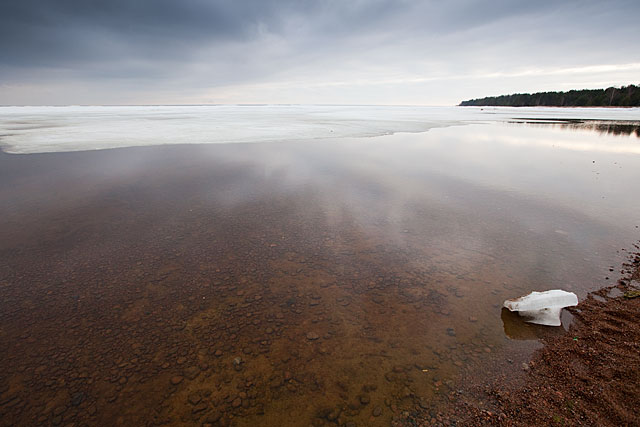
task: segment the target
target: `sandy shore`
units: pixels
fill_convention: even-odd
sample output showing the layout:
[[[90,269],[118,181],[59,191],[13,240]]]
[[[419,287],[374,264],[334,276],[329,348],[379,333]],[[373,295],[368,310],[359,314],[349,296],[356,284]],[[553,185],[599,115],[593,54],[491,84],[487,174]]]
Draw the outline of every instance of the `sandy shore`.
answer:
[[[575,318],[567,333],[543,338],[544,347],[536,352],[528,363],[522,364],[523,376],[517,377],[498,376],[493,382],[482,384],[462,384],[460,389],[446,396],[451,408],[447,413],[431,413],[424,411],[407,415],[397,425],[490,425],[513,426],[550,425],[607,426],[640,425],[638,410],[640,403],[640,324],[637,317],[640,312],[640,298],[637,293],[640,282],[640,252],[634,252],[622,267],[623,278],[615,285],[605,287],[588,295],[577,307],[569,309]]]

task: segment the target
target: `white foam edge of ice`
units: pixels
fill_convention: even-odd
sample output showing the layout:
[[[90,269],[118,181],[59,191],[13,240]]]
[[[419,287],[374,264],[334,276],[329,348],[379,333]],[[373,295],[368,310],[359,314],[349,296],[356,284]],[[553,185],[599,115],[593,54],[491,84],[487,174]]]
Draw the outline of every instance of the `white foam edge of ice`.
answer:
[[[504,301],[503,306],[513,312],[518,312],[518,314],[524,318],[526,322],[549,326],[561,326],[561,322],[560,315],[563,308],[578,305],[578,298],[574,293],[556,289],[542,292],[534,291],[527,295],[517,298]]]

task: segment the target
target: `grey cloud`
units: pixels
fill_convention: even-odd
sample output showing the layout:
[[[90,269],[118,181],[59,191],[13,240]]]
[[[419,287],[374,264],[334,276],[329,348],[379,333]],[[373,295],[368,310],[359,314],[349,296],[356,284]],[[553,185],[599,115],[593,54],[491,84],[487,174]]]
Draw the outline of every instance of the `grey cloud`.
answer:
[[[80,0],[46,1],[9,1],[3,2],[0,9],[0,48],[4,54],[2,60],[5,64],[36,65],[47,65],[59,61],[90,59],[106,54],[116,56],[117,51],[111,47],[126,48],[118,52],[127,55],[132,50],[137,54],[144,56],[162,51],[180,55],[182,50],[189,50],[189,46],[207,40],[221,40],[248,37],[252,25],[258,22],[266,11],[260,8],[260,2],[243,3],[242,7],[227,7],[225,2],[190,1],[84,1]]]
[[[14,66],[52,66],[70,61],[82,65],[83,61],[99,60],[130,56],[146,58],[183,58],[204,45],[233,41],[246,42],[260,38],[264,32],[284,36],[291,32],[307,39],[312,47],[317,42],[338,42],[356,35],[387,33],[391,37],[435,35],[473,28],[513,16],[562,9],[556,1],[502,1],[483,2],[468,0],[448,2],[437,1],[323,1],[247,0],[243,1],[205,0],[112,0],[108,1],[58,0],[6,0],[0,3],[0,64]],[[297,21],[301,28],[297,29],[287,26],[292,21]],[[579,2],[575,7],[583,8],[586,2]]]
[[[571,58],[622,58],[622,54],[636,43],[638,32],[635,20],[640,13],[640,2],[628,0],[613,1],[497,0],[414,1],[406,0],[180,0],[5,0],[0,3],[0,83],[41,82],[60,80],[93,82],[126,80],[151,89],[155,84],[189,88],[268,80],[270,76],[304,79],[313,67],[333,72],[342,67],[363,71],[387,66],[425,72],[416,63],[429,60],[443,64],[440,71],[461,73],[472,67],[493,67],[500,70],[508,63],[570,63]],[[625,63],[640,59],[628,54]]]

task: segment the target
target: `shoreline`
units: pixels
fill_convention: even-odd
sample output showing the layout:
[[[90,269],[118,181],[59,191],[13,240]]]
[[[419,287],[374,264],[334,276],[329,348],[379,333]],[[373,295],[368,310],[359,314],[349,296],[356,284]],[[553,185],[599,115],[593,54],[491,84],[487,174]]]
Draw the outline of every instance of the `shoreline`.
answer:
[[[628,261],[621,266],[622,277],[617,283],[589,293],[578,305],[567,309],[574,317],[568,330],[560,334],[550,334],[539,339],[544,346],[533,353],[528,363],[522,363],[522,376],[507,377],[503,374],[491,380],[465,385],[448,396],[449,408],[447,412],[434,414],[426,411],[406,415],[397,425],[477,425],[496,426],[565,425],[606,426],[635,425],[638,421],[637,410],[640,401],[640,325],[637,320],[640,309],[640,298],[627,292],[637,291],[640,283],[640,243],[636,243]]]

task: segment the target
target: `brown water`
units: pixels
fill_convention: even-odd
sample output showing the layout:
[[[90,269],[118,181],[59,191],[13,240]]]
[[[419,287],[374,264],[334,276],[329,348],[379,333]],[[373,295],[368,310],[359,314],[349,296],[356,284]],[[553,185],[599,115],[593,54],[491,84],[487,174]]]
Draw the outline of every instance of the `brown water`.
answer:
[[[634,196],[640,177],[638,138],[557,127],[493,124],[434,129],[426,133],[329,142],[170,146],[56,154],[0,155],[0,425],[203,425],[388,425],[394,416],[417,407],[436,410],[462,377],[482,379],[500,369],[508,374],[512,361],[540,346],[534,339],[551,329],[527,325],[500,309],[503,300],[537,290],[560,288],[577,292],[580,297],[618,276],[608,270],[626,258],[623,249],[639,239],[640,201]]]

